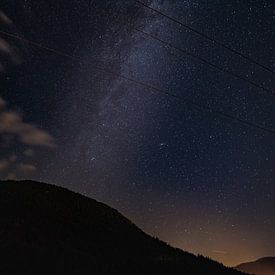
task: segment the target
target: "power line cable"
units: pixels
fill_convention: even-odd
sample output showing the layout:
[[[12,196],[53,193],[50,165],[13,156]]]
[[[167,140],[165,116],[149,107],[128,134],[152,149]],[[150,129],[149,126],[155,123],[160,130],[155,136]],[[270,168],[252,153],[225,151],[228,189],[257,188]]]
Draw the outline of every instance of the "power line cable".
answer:
[[[151,85],[143,82],[139,80],[126,76],[104,68],[97,66],[92,66],[97,70],[99,70],[118,77],[134,83],[138,85],[159,93],[179,100],[183,102],[191,105],[196,108],[205,110],[211,113],[213,113],[226,118],[236,121],[251,127],[267,132],[267,133],[275,135],[275,130],[267,128],[263,126],[258,125],[246,120],[234,116],[212,108],[208,106],[200,104],[181,96],[168,92],[167,91]],[[22,37],[0,30],[0,34],[1,33],[12,38],[20,40],[29,43],[29,44],[42,49],[73,60],[81,62],[80,58],[49,47],[45,46],[44,45]]]
[[[262,90],[274,96],[275,94],[272,90],[266,88],[261,85],[260,85],[255,82],[241,76],[231,71],[225,69],[214,64],[207,60],[184,49],[179,47],[175,46],[169,42],[166,41],[149,33],[139,29],[135,28],[134,28],[136,31],[141,33],[169,47],[181,52],[194,58],[205,64],[222,72],[228,74],[232,76],[248,83],[253,86]]]
[[[134,27],[132,29],[145,35],[159,42],[177,50],[178,51],[182,52],[187,55],[191,56],[193,58],[198,60],[203,63],[224,73],[239,79],[246,82],[251,85],[257,88],[262,90],[267,93],[275,97],[275,93],[270,89],[266,88],[263,86],[247,78],[241,76],[237,74],[232,71],[225,69],[191,52],[185,49],[180,48],[164,40],[149,33]],[[120,14],[124,16],[127,18],[127,14],[123,13]]]
[[[132,0],[135,2],[156,13],[178,24],[202,37],[226,49],[239,56],[269,72],[275,75],[275,71],[274,71],[265,65],[262,64],[248,56],[230,47],[223,43],[192,27],[166,14],[150,6],[141,1],[137,0]]]

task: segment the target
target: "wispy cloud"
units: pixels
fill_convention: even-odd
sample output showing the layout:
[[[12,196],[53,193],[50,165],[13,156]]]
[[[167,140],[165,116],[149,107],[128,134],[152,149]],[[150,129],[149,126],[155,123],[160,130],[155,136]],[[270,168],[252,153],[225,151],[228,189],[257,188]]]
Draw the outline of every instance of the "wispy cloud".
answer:
[[[15,173],[12,172],[11,174],[10,172],[6,178],[8,180],[17,180],[18,179]]]
[[[17,159],[17,156],[13,155],[12,155],[8,158],[4,159],[0,159],[0,178],[5,179],[16,179],[17,177],[17,175],[28,175],[36,171],[37,169],[35,165],[28,163],[16,163]]]
[[[12,25],[13,23],[11,19],[2,11],[0,9],[0,22],[2,22],[7,25]]]
[[[0,172],[4,171],[8,168],[9,164],[10,164],[8,160],[4,159],[0,159]]]
[[[24,151],[23,154],[28,157],[33,157],[35,155],[34,150],[30,149],[28,149]]]
[[[6,103],[0,96],[0,112],[2,108],[3,109],[4,109],[6,105]]]
[[[47,132],[31,124],[24,122],[22,115],[16,112],[8,110],[7,105],[3,98],[0,97],[0,138],[10,137],[11,136],[16,138],[14,139],[10,139],[12,143],[8,146],[16,146],[17,141],[18,142],[28,147],[20,154],[16,153],[9,150],[9,156],[0,156],[0,177],[6,179],[14,179],[23,174],[29,174],[34,172],[38,169],[34,165],[28,162],[27,164],[25,159],[28,158],[29,159],[35,155],[33,148],[28,148],[31,146],[52,148],[56,146],[55,139]]]
[[[0,74],[2,71],[2,73],[6,71],[7,67],[9,67],[12,65],[17,65],[21,63],[21,59],[19,55],[19,51],[14,41],[10,41],[5,37],[2,34],[2,38],[0,35],[0,53],[2,57],[0,60]],[[2,30],[6,30],[14,32],[16,29],[12,21],[4,12],[0,10],[0,26]]]
[[[5,107],[6,105],[4,100],[0,98],[0,134],[10,134],[16,136],[23,144],[39,146],[54,147],[55,145],[55,140],[50,134],[45,131],[40,129],[35,126],[28,123],[24,122],[22,116],[15,112],[7,111]]]
[[[22,163],[23,164],[19,164],[18,167],[19,171],[23,172],[24,173],[30,173],[36,171],[36,167],[34,165],[30,164],[26,164]]]
[[[16,179],[18,175],[34,173],[37,167],[28,162],[32,159],[30,158],[35,156],[33,148],[34,146],[38,148],[43,147],[52,148],[56,146],[55,139],[46,131],[30,123],[24,121],[23,116],[17,112],[13,111],[9,109],[5,100],[0,95],[0,141],[4,141],[0,146],[6,150],[4,155],[0,153],[0,177],[3,178]],[[6,73],[8,69],[15,65],[21,64],[21,47],[25,45],[10,39],[4,34],[0,32],[0,73]],[[17,34],[18,32],[12,20],[8,17],[4,11],[0,10],[0,28],[4,31]],[[21,144],[19,148],[23,147],[23,151],[14,153],[12,148],[17,148],[18,143]],[[25,146],[29,149],[24,149]]]

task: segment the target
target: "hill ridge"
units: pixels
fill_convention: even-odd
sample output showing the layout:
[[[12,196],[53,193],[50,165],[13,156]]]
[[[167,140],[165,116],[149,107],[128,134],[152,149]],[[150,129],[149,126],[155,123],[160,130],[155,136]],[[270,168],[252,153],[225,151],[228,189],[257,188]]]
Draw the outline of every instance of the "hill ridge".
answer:
[[[237,275],[241,273],[202,256],[196,256],[192,254],[170,246],[164,242],[150,236],[141,230],[136,225],[113,208],[101,202],[59,186],[33,181],[13,181],[0,181],[0,250],[3,263],[0,267],[0,274],[82,274],[137,274],[151,274],[222,275]]]
[[[254,261],[242,263],[236,266],[236,270],[237,269],[244,272],[252,273],[256,275],[275,275],[275,257],[273,256],[267,256],[258,259]]]

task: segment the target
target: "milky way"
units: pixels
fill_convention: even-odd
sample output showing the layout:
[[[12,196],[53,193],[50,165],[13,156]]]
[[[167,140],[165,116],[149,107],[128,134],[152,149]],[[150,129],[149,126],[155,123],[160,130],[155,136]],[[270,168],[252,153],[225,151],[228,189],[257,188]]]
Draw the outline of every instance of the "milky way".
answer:
[[[61,185],[109,204],[125,214],[147,232],[185,250],[206,255],[230,265],[275,253],[273,239],[274,221],[274,136],[194,107],[98,69],[98,66],[141,81],[222,111],[270,128],[274,128],[274,98],[247,83],[208,67],[196,60],[141,34],[137,29],[156,35],[172,44],[187,50],[225,68],[229,69],[270,89],[275,85],[271,74],[174,23],[131,1],[81,1],[77,4],[65,4],[41,0],[39,7],[32,1],[16,1],[16,10],[8,1],[0,8],[14,23],[20,35],[79,58],[75,61],[38,48],[21,45],[15,45],[21,49],[22,64],[12,66],[0,76],[4,88],[1,93],[9,108],[23,113],[26,121],[54,137],[56,145],[51,148],[22,144],[14,139],[0,152],[4,160],[16,154],[15,163],[33,165],[35,171],[13,171],[18,178],[31,178]],[[147,1],[150,5],[196,28],[274,68],[271,60],[272,48],[271,30],[272,8],[271,1],[248,1],[203,3],[196,1]],[[26,156],[26,150],[32,150],[33,154]],[[3,169],[3,178],[9,173]],[[12,45],[15,41],[6,40]]]

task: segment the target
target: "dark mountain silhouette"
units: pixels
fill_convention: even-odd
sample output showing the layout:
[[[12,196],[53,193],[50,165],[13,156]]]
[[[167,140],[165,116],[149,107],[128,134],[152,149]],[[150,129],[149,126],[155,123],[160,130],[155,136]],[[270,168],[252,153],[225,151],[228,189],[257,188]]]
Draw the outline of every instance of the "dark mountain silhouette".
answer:
[[[30,181],[0,181],[0,274],[89,274],[98,275],[125,274],[129,275],[142,274],[162,274],[171,275],[175,274],[190,275],[236,275],[244,273],[228,268],[216,262],[202,256],[196,256],[172,247],[163,242],[149,236],[117,211],[102,203],[59,187],[42,183]]]
[[[263,257],[265,258],[261,258],[253,262],[244,263],[239,265],[236,267],[238,270],[253,274],[258,275],[275,275],[275,257]]]

